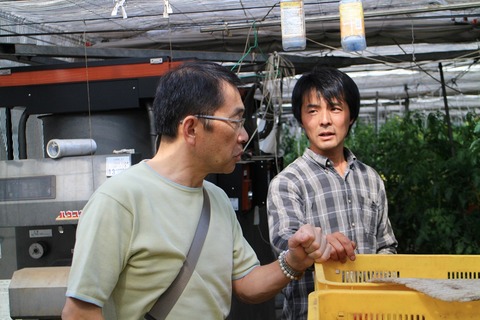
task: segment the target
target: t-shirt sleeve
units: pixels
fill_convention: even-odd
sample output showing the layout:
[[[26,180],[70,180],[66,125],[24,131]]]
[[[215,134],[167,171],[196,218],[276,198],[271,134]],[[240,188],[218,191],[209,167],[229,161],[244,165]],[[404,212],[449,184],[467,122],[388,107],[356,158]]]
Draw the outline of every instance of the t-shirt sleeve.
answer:
[[[233,254],[233,263],[232,280],[236,280],[241,278],[245,276],[256,267],[260,265],[260,263],[256,254],[252,247],[244,237],[240,224],[236,218],[234,213],[233,228],[232,226],[233,232],[234,241]]]
[[[73,259],[68,282],[66,296],[76,298],[103,307],[110,295],[118,280],[118,277],[128,258],[129,247],[131,239],[132,216],[128,210],[115,200],[107,195],[97,192],[86,205],[83,211],[78,224]]]

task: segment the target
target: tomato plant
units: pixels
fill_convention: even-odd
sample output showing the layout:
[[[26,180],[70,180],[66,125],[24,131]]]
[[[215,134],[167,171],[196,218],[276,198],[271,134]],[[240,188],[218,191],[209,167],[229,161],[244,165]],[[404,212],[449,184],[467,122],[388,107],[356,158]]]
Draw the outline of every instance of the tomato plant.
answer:
[[[399,243],[398,253],[439,254],[480,254],[480,115],[468,114],[463,123],[452,126],[453,140],[449,137],[447,123],[442,113],[410,113],[402,117],[391,117],[376,133],[374,127],[357,121],[345,143],[360,160],[376,169],[384,180],[389,204],[389,215]],[[292,137],[284,137],[283,142],[285,164],[289,163],[302,154],[309,142],[303,134],[300,140]]]
[[[389,203],[389,215],[398,240],[400,253],[451,254],[467,254],[480,253],[480,172],[479,164],[480,144],[480,117],[469,113],[461,125],[452,126],[453,142],[449,138],[447,125],[443,114],[439,113],[424,114],[412,113],[402,118],[398,117],[389,119],[376,135],[366,124],[358,123],[346,142],[358,158],[375,168],[384,179]]]

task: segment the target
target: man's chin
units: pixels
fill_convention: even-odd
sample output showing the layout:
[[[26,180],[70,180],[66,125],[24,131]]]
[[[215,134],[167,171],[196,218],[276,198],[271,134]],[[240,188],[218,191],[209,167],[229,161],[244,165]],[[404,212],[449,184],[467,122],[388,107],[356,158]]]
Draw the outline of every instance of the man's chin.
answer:
[[[234,165],[231,165],[225,166],[224,170],[222,170],[219,172],[217,173],[222,174],[230,174],[235,170],[236,166],[236,162],[234,163],[232,164]]]

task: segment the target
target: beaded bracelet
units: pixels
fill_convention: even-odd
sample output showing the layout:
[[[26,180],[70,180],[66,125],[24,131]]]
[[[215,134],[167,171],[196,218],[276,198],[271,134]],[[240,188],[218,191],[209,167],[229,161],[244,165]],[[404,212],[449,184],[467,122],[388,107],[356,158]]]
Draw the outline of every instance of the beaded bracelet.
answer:
[[[286,251],[281,252],[278,258],[278,260],[280,267],[282,271],[286,277],[292,280],[298,280],[303,276],[303,272],[300,272],[296,271],[289,266],[286,260],[286,255],[288,251],[289,250],[284,250]]]

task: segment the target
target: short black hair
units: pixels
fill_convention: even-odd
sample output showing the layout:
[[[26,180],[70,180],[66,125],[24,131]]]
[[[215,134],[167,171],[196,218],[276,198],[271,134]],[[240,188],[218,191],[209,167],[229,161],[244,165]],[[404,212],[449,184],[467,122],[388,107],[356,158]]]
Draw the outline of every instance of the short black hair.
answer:
[[[223,82],[236,87],[241,84],[239,78],[227,68],[216,63],[203,61],[193,61],[181,64],[180,66],[168,72],[160,78],[153,104],[153,109],[155,121],[156,131],[158,135],[172,138],[176,137],[178,125],[186,116],[196,114],[213,114],[217,109],[223,105],[224,99]]]

